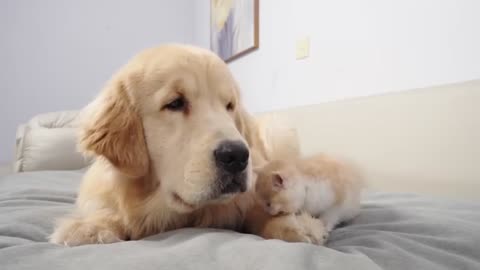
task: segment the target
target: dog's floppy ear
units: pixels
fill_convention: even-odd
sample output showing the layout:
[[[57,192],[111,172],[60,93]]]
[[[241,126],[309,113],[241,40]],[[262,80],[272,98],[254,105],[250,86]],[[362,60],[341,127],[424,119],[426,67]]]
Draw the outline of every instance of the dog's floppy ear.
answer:
[[[149,156],[147,150],[144,134],[142,120],[131,97],[127,91],[127,87],[134,87],[131,82],[117,78],[113,80],[108,84],[99,97],[88,106],[83,116],[79,143],[82,150],[86,151],[105,158],[114,166],[122,172],[133,177],[139,177],[147,174],[149,167]]]

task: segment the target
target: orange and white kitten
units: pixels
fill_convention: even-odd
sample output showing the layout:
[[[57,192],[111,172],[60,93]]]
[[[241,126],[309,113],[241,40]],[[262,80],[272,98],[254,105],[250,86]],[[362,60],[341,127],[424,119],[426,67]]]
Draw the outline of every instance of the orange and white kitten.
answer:
[[[323,155],[316,155],[306,158],[301,158],[293,160],[277,160],[269,162],[262,167],[254,170],[257,175],[255,186],[257,198],[267,212],[272,215],[290,214],[305,211],[313,216],[321,218],[325,225],[327,231],[331,231],[337,224],[355,217],[359,213],[362,184],[360,177],[356,174],[352,167]]]

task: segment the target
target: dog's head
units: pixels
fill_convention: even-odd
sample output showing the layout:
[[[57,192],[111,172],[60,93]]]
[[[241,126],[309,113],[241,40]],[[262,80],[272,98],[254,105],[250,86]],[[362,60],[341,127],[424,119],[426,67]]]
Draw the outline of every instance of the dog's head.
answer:
[[[83,149],[109,161],[116,169],[122,173],[138,179],[147,177],[158,182],[161,194],[166,200],[170,208],[179,212],[190,212],[208,203],[230,197],[232,194],[247,191],[251,170],[249,149],[245,136],[245,113],[241,106],[237,86],[225,63],[214,54],[206,50],[186,46],[168,45],[145,51],[133,59],[112,78],[98,98],[87,107],[83,122],[80,145]]]

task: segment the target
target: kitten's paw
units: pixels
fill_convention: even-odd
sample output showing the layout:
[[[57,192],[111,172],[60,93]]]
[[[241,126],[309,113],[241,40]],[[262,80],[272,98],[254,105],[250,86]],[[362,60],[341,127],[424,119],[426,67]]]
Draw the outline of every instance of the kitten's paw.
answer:
[[[293,227],[295,228],[286,227],[288,228],[285,228],[279,233],[277,238],[287,242],[299,242],[310,243],[314,243],[314,240],[311,235],[308,235],[305,231],[298,227]]]
[[[278,239],[290,242],[301,242],[310,243],[318,245],[323,245],[326,241],[328,237],[328,233],[325,229],[323,222],[314,218],[307,214],[302,214],[297,216],[293,215],[277,217],[273,218],[267,225],[266,229],[263,233],[263,237],[270,239]]]
[[[324,223],[320,220],[313,217],[306,213],[301,214],[296,217],[298,222],[303,228],[303,230],[308,238],[310,243],[318,245],[323,245],[328,241],[329,231],[325,227]]]

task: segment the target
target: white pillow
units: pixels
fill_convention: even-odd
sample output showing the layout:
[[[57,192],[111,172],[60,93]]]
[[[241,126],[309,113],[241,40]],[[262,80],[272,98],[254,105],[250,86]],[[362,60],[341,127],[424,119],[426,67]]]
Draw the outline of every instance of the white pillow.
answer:
[[[84,168],[90,164],[90,160],[77,151],[76,144],[77,126],[76,119],[79,113],[75,111],[66,111],[39,115],[31,119],[27,125],[20,126],[17,135],[17,158],[15,168],[17,172],[28,171],[51,170],[74,170]]]

